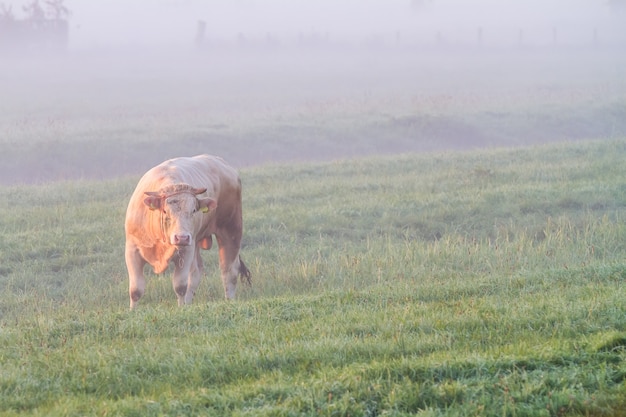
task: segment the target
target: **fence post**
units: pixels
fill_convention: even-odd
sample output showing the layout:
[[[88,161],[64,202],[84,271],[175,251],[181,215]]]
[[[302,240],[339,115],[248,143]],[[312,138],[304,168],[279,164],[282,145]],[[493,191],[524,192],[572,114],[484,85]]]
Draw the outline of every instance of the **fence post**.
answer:
[[[195,41],[195,45],[199,47],[200,46],[204,43],[205,36],[206,30],[206,21],[202,20],[198,20],[197,23]]]

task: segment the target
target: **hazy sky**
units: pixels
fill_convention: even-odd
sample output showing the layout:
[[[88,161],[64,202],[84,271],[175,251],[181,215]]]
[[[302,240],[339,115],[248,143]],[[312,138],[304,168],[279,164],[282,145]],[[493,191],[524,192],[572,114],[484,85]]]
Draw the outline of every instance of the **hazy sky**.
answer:
[[[348,36],[363,36],[375,34],[411,33],[428,30],[450,33],[449,37],[462,36],[453,32],[465,27],[500,30],[504,27],[526,28],[530,32],[554,25],[567,28],[578,26],[588,31],[594,26],[603,25],[609,13],[606,0],[421,0],[422,7],[411,6],[421,1],[401,0],[66,0],[65,4],[72,11],[71,24],[71,47],[171,44],[190,43],[194,38],[197,20],[207,21],[207,36],[217,39],[232,39],[240,33],[250,37],[263,37],[267,34],[296,37],[301,33],[327,34],[335,39]],[[4,4],[12,4],[15,11],[19,12],[26,1],[4,0]]]

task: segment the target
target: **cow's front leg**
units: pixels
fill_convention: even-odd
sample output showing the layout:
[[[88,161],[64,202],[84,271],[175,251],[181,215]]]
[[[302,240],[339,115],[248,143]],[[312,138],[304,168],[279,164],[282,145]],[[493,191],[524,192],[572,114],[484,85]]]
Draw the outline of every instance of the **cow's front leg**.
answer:
[[[187,291],[184,300],[185,304],[191,304],[196,292],[202,277],[203,271],[204,270],[200,253],[200,246],[196,247],[194,259],[191,263],[191,267],[189,272],[188,281]]]
[[[131,310],[135,308],[139,300],[143,295],[145,291],[145,279],[143,271],[146,261],[141,256],[136,246],[131,242],[127,240],[125,248],[125,259],[129,276],[129,285],[130,307]]]
[[[172,259],[175,266],[172,281],[173,287],[177,297],[179,306],[186,304],[186,297],[188,290],[188,280],[194,259],[194,247],[186,247],[183,249],[178,250]],[[191,302],[190,298],[189,302]]]

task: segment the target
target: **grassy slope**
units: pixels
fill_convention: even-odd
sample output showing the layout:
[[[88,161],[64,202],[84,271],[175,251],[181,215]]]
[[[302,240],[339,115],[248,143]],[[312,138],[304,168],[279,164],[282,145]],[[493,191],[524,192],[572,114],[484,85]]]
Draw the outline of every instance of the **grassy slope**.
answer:
[[[216,270],[208,273],[191,308],[177,309],[168,276],[151,276],[140,310],[127,313],[127,286],[123,255],[123,213],[136,178],[99,182],[72,182],[37,186],[0,188],[0,287],[0,412],[4,414],[63,415],[404,415],[420,411],[424,415],[616,415],[626,404],[624,350],[626,343],[624,273],[626,195],[625,172],[626,143],[622,140],[498,151],[413,155],[294,166],[271,166],[243,170],[245,232],[243,256],[254,275],[254,286],[240,288],[238,302],[224,303]],[[214,250],[205,257],[216,266]]]

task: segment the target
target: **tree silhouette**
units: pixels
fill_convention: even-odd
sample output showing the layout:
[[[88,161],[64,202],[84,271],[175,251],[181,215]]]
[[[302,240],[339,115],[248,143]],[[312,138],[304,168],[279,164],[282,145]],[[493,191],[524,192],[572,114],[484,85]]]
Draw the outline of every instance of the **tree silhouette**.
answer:
[[[3,3],[0,3],[0,21],[10,22],[11,21],[15,21],[15,17],[12,10],[12,5],[8,5],[8,6]]]
[[[60,20],[68,18],[71,14],[70,10],[64,5],[64,0],[46,0],[47,9],[47,13],[52,19],[56,20]]]
[[[34,0],[29,3],[23,7],[23,11],[27,14],[27,19],[36,21],[45,19],[45,13],[38,0]]]
[[[67,45],[69,30],[68,18],[71,14],[70,10],[66,7],[63,0],[27,0],[26,4],[22,6],[23,17],[16,18],[10,5],[0,2],[0,52],[25,50],[29,51],[58,50],[64,49]]]

